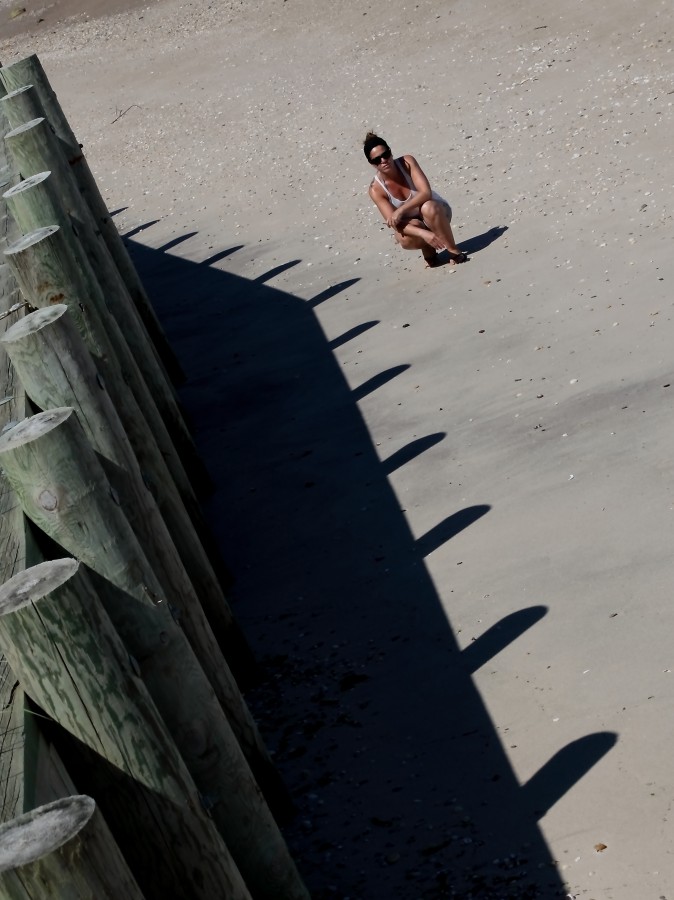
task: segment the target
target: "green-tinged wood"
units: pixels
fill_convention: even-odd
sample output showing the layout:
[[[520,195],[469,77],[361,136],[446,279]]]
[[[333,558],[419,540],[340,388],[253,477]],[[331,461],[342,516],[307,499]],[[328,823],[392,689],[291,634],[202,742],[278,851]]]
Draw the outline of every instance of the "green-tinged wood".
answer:
[[[117,408],[121,410],[125,393],[121,383],[127,382],[145,419],[150,441],[153,436],[188,509],[197,508],[198,502],[176,449],[155,404],[151,393],[122,334],[117,320],[108,310],[98,283],[75,235],[70,229],[52,225],[32,232],[10,245],[4,254],[25,297],[36,307],[40,308],[56,303],[67,303],[76,319],[77,327],[108,381]],[[117,378],[109,369],[122,372]]]
[[[27,85],[33,85],[45,112],[37,114],[46,116],[62,143],[82,192],[98,224],[118,268],[128,286],[132,298],[171,378],[177,383],[184,381],[184,373],[164,334],[153,306],[149,299],[100,193],[82,151],[82,147],[75,136],[37,56],[32,55],[0,70],[0,79],[8,92]]]
[[[50,172],[42,172],[28,178],[7,191],[4,196],[12,218],[25,236],[47,225],[61,225],[70,255],[76,258],[84,257],[78,267],[78,279],[84,278],[85,287],[99,307],[104,305],[101,315],[105,321],[111,315],[113,331],[110,336],[116,347],[116,353],[123,365],[132,369],[131,382],[141,406],[150,408],[152,432],[144,435],[139,443],[134,443],[134,436],[130,434],[135,451],[145,457],[152,456],[153,461],[150,465],[142,462],[143,468],[153,473],[157,483],[167,479],[165,455],[169,461],[183,501],[198,533],[206,544],[211,540],[201,509],[164,422],[159,415],[153,398],[122,335],[114,299],[120,291],[125,294],[126,290],[106,249],[90,226],[67,212],[58,189],[59,183]],[[219,563],[218,555],[211,552],[214,562]],[[100,290],[90,283],[92,279],[98,282]],[[120,414],[124,420],[123,410],[119,409]]]
[[[143,546],[160,545],[160,559],[147,552],[155,571],[165,573],[165,579],[179,591],[185,578],[179,567],[181,562],[204,610],[218,642],[239,683],[252,676],[254,661],[246,640],[233,615],[195,530],[170,478],[164,478],[164,468],[153,457],[147,458],[144,444],[132,446],[105,385],[65,306],[58,304],[31,313],[10,329],[0,341],[7,351],[28,395],[40,409],[69,406],[75,408],[89,442],[102,459],[110,464],[109,478],[120,494],[133,491],[129,504],[136,510],[134,528]],[[141,461],[149,461],[151,468],[143,473],[139,465]],[[140,450],[139,459],[133,451]]]
[[[0,66],[0,93],[8,93],[27,85],[33,85],[38,91],[41,103],[47,117],[58,134],[65,138],[72,145],[78,144],[58,99],[49,82],[43,67],[37,55],[34,54],[6,66]]]
[[[0,823],[9,820],[24,811],[27,742],[24,731],[24,695],[18,680],[5,659],[0,656]],[[26,546],[23,513],[12,490],[4,477],[0,472],[0,583],[8,579],[25,566]],[[4,349],[0,345],[0,432],[26,415],[26,400],[24,390]],[[0,335],[18,319],[23,311],[18,288],[9,266],[0,259]],[[13,222],[7,214],[5,204],[0,196],[0,251],[12,237]],[[0,140],[0,184],[5,183],[5,191],[16,181],[8,172],[4,141]],[[0,136],[6,129],[3,115],[0,110]]]
[[[61,799],[35,809],[0,827],[0,895],[7,900],[66,900],[145,900],[93,799],[80,795]]]
[[[158,602],[168,630],[175,625],[167,603],[161,602],[167,595],[122,511],[120,495],[111,488],[93,451],[88,444],[72,409],[60,409],[38,414],[20,423],[0,439],[0,462],[28,517],[59,544],[117,586],[144,602]],[[202,696],[194,702],[204,710],[209,704],[209,691],[214,690],[257,781],[271,805],[279,798],[283,802],[287,796],[253,720],[199,605],[186,604],[174,591],[172,612],[180,619],[185,635],[205,674]],[[213,720],[218,711],[217,702],[214,706]]]
[[[180,896],[208,899],[218,896],[249,898],[243,882],[227,848],[211,820],[203,812],[197,790],[172,739],[139,674],[134,671],[135,665],[80,564],[74,559],[61,559],[32,566],[0,587],[0,646],[32,698],[61,726],[145,789],[145,797],[154,795],[163,800],[153,816],[158,833],[141,837],[157,846],[152,863],[152,875],[167,883],[166,876],[156,869],[166,865]],[[192,872],[201,871],[201,884],[192,884]],[[171,847],[171,860],[162,859],[162,848]],[[140,608],[140,602],[129,597],[129,603]],[[174,809],[175,816],[165,815],[168,808]]]
[[[66,159],[63,150],[45,118],[38,118],[12,130],[4,137],[14,169],[25,178],[49,170],[57,182],[66,211],[88,225],[96,234],[101,234],[101,225],[94,217],[83,198],[73,172],[72,160]],[[114,312],[164,420],[173,440],[191,475],[205,489],[210,481],[178,406],[175,394],[158,360],[157,353],[133,302],[115,305]],[[123,296],[117,292],[110,300],[115,302]]]
[[[215,703],[207,697],[200,698],[194,657],[189,658],[184,651],[184,637],[177,628],[170,635],[161,622],[160,611],[141,604],[100,576],[91,572],[92,585],[109,614],[128,651],[138,663],[141,675],[209,809],[215,823],[226,842],[255,900],[308,900],[308,895],[271,813],[263,798],[230,726]]]
[[[7,93],[4,97],[0,98],[0,108],[5,117],[9,127],[8,130],[12,130],[36,118],[44,117],[45,113],[40,99],[35,88],[29,84]]]

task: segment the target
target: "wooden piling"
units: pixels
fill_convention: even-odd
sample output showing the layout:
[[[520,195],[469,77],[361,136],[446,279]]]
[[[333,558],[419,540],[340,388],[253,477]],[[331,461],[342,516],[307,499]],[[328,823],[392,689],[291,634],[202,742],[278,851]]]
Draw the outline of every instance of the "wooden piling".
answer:
[[[37,55],[33,55],[0,69],[0,79],[8,93],[27,85],[34,86],[46,115],[63,146],[83,195],[99,225],[112,256],[129,289],[132,298],[170,376],[177,384],[186,380],[182,369],[166,338],[153,306],[147,295],[93,177],[80,144],[77,140],[44,71]]]
[[[43,117],[45,113],[36,89],[29,84],[9,92],[0,98],[0,106],[9,126],[8,130],[12,130],[34,119]]]
[[[88,225],[67,212],[58,190],[59,184],[50,172],[42,172],[28,178],[2,194],[11,216],[24,236],[47,225],[59,225],[72,255],[84,255],[85,259],[78,267],[79,276],[83,274],[98,305],[104,304],[115,322],[120,324],[111,335],[117,347],[116,355],[134,368],[134,382],[141,405],[156,404],[139,371],[133,353],[123,346],[124,316],[116,312],[118,304],[124,300],[114,300],[121,293],[126,294],[126,288],[119,280],[117,271],[111,260],[106,248]],[[143,447],[148,439],[153,444],[160,442],[164,453],[169,453],[175,481],[194,525],[202,541],[207,546],[213,565],[221,569],[222,563],[213,545],[212,537],[203,518],[203,514],[185,470],[182,459],[178,459],[169,433],[158,412],[152,413],[154,423],[153,432],[157,426],[161,429],[154,438],[149,433],[143,440]],[[160,470],[165,470],[166,464],[157,459]],[[92,279],[98,282],[100,291],[90,284]],[[161,457],[158,447],[152,455]],[[197,482],[202,478],[196,471]]]
[[[220,651],[199,605],[175,603],[170,612],[163,588],[120,507],[121,499],[111,488],[71,409],[60,409],[38,414],[20,423],[0,438],[0,463],[26,515],[59,544],[115,585],[143,602],[158,603],[166,621],[165,630],[174,629],[173,614],[179,619],[189,643],[179,644],[188,661],[177,666],[176,672],[202,666],[206,676],[200,684],[202,696],[195,696],[194,705],[214,722],[220,711],[210,696],[214,690],[255,778],[273,810],[282,812],[287,808],[288,796],[226,662]],[[190,663],[189,645],[199,662]]]
[[[180,455],[195,481],[206,490],[212,483],[199,457],[178,405],[174,391],[158,362],[157,351],[133,303],[121,303],[122,293],[116,293],[110,300],[116,302],[114,314],[119,320],[123,333],[140,368]],[[15,169],[24,179],[44,171],[51,171],[55,179],[66,210],[97,233],[101,233],[100,226],[84,201],[73,175],[72,169],[46,119],[38,118],[8,132],[5,136],[5,142]]]
[[[7,351],[28,395],[40,409],[70,406],[75,408],[89,442],[102,459],[109,462],[108,477],[122,497],[132,492],[126,507],[136,507],[134,528],[147,552],[154,570],[163,575],[162,580],[187,596],[192,587],[202,605],[219,645],[240,685],[251,678],[255,667],[254,660],[246,640],[233,615],[188,515],[175,490],[171,491],[172,482],[156,464],[154,456],[148,460],[153,469],[144,477],[136,455],[102,379],[65,306],[58,304],[31,313],[9,329],[0,340]],[[159,545],[159,552],[153,556],[147,549]],[[180,560],[184,563],[186,573],[180,571]],[[184,588],[185,573],[190,583]],[[157,498],[156,504],[148,485]]]
[[[202,810],[200,798],[170,735],[119,636],[76,559],[63,559],[40,564],[20,573],[0,588],[0,647],[31,698],[60,725],[117,768],[131,776],[138,785],[161,800],[152,817],[162,836],[145,834],[144,839],[156,847],[151,873],[167,884],[166,876],[157,873],[158,866],[168,865],[181,895],[209,900],[221,896],[249,899],[249,894],[222,838]],[[167,862],[157,850],[157,844],[170,846],[172,858]],[[201,884],[191,884],[194,871],[201,872]]]
[[[136,358],[124,339],[116,317],[110,314],[94,274],[71,229],[51,225],[32,232],[11,244],[4,252],[22,292],[32,305],[38,308],[64,302],[69,306],[87,346],[103,367],[103,376],[110,380],[112,391],[120,380],[114,373],[121,370],[121,382],[127,382],[146,421],[149,434],[154,437],[188,510],[198,510],[199,505],[190,481],[163,419],[155,405],[153,396],[138,367]],[[118,409],[122,410],[123,392],[114,398]]]
[[[145,900],[92,797],[78,795],[55,801],[32,810],[0,826],[0,895],[11,900],[54,900],[67,897],[71,900]]]
[[[178,628],[169,634],[160,620],[159,611],[137,601],[97,574],[90,571],[89,576],[94,590],[108,612],[129,653],[138,661],[140,673],[210,811],[211,816],[227,844],[255,900],[308,900],[308,895],[281,835],[231,728],[220,710],[201,704],[195,684],[198,674],[184,652],[184,637]]]

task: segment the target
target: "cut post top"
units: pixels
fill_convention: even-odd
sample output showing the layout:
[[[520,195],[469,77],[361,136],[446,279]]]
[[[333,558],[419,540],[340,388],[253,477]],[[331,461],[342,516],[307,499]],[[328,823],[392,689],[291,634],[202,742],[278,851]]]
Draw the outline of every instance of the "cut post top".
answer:
[[[30,313],[10,327],[0,339],[0,343],[11,344],[17,342],[51,324],[62,316],[67,312],[68,308],[67,304],[56,304],[39,309],[34,312]]]
[[[71,558],[63,558],[38,564],[20,572],[15,575],[0,587],[0,617],[10,614],[32,603],[37,602],[68,581],[78,570],[80,564],[78,560]]]
[[[76,795],[49,803],[28,812],[7,823],[0,826],[0,872],[31,863],[61,847],[74,837],[92,819],[96,806],[94,799],[85,795]]]
[[[22,86],[6,94],[4,97],[0,98],[0,102],[4,102],[5,100],[10,99],[27,91],[33,89],[33,84]]]
[[[50,225],[35,230],[23,236],[9,246],[4,252],[6,256],[10,256],[14,254],[19,253],[40,242],[51,236],[61,228],[57,225]]]
[[[43,122],[46,121],[44,117],[39,117],[23,124],[16,128],[6,133],[5,139],[11,138],[39,125]]]
[[[0,454],[31,442],[56,428],[76,412],[73,407],[61,407],[37,414],[18,423],[9,431],[0,436]]]
[[[46,179],[51,175],[51,171],[45,171],[31,176],[20,182],[2,195],[4,199],[9,199],[15,195],[32,188]]]

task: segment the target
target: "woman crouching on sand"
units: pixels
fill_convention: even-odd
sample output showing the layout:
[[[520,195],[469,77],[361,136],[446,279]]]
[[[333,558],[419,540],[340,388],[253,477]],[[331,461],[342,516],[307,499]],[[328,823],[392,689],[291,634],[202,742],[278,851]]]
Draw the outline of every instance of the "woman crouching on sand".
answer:
[[[370,131],[366,136],[363,147],[366,158],[377,171],[369,189],[369,194],[388,226],[394,230],[394,237],[403,249],[420,249],[428,266],[439,265],[437,251],[446,249],[450,256],[450,266],[465,262],[468,258],[456,245],[451,227],[452,210],[446,200],[432,190],[426,176],[414,157],[408,154],[394,159],[387,142]]]

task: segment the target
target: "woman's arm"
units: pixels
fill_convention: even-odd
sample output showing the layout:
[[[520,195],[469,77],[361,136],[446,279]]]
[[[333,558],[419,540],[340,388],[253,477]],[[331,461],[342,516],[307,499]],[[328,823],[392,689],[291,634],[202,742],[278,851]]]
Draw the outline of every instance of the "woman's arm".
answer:
[[[395,208],[391,203],[380,185],[374,179],[368,190],[369,195],[379,210],[385,222],[391,227],[396,227],[391,225],[390,220],[395,212]]]
[[[409,155],[402,156],[402,164],[408,172],[417,193],[413,196],[409,198],[399,207],[393,212],[391,226],[396,227],[398,222],[402,219],[410,216],[410,212],[417,209],[425,202],[431,198],[431,188],[428,179],[414,157]]]

